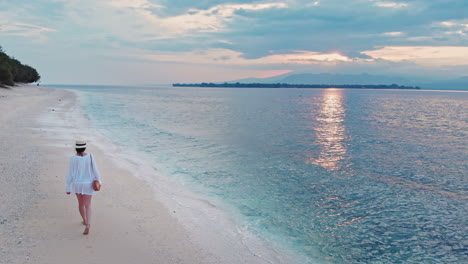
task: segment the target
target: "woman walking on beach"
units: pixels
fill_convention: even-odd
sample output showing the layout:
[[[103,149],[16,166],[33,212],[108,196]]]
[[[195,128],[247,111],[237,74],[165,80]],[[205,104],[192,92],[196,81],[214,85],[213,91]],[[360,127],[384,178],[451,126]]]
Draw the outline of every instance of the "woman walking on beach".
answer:
[[[86,226],[83,234],[87,235],[90,229],[91,211],[91,203],[92,195],[96,192],[93,188],[93,183],[96,179],[101,184],[100,174],[94,158],[92,154],[85,153],[86,145],[85,141],[78,140],[75,145],[76,153],[71,159],[66,180],[66,194],[75,193],[78,200],[79,211],[82,218],[83,219],[82,224]]]

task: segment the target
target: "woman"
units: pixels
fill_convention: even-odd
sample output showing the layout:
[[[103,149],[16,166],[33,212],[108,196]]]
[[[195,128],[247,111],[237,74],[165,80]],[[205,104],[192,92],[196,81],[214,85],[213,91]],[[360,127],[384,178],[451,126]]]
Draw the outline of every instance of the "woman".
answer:
[[[93,181],[98,180],[101,184],[100,174],[93,155],[84,152],[86,148],[86,141],[79,140],[75,143],[76,154],[71,158],[66,181],[66,194],[75,193],[78,200],[79,211],[82,218],[83,219],[82,224],[86,226],[83,234],[87,235],[90,229],[91,211],[91,202],[92,196],[95,192],[93,189]]]

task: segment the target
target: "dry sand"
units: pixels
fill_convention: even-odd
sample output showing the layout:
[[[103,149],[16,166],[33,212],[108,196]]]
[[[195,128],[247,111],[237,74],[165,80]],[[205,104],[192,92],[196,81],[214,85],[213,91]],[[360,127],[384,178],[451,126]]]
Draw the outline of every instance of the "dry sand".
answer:
[[[0,263],[151,263],[291,263],[283,258],[276,258],[272,255],[264,258],[248,249],[241,242],[234,242],[224,237],[221,229],[213,227],[212,231],[201,228],[196,232],[187,229],[198,229],[196,220],[191,226],[183,225],[177,218],[179,208],[170,208],[155,199],[154,190],[142,181],[120,166],[111,158],[105,142],[90,146],[87,150],[95,155],[104,182],[102,191],[93,197],[93,215],[90,234],[86,236],[81,234],[84,228],[80,222],[76,199],[73,195],[67,196],[64,190],[64,181],[69,159],[73,153],[72,144],[74,139],[85,133],[86,129],[75,124],[73,118],[77,99],[73,92],[25,85],[9,89],[0,89],[0,121],[2,125],[0,140],[1,155],[0,160]]]

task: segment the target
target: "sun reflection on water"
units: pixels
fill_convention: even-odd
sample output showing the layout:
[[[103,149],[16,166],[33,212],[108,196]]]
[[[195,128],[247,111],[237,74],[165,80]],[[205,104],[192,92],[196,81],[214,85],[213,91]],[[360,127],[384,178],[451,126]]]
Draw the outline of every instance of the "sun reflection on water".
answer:
[[[323,98],[318,115],[319,116],[313,117],[319,122],[311,128],[315,131],[316,144],[321,147],[319,152],[316,156],[311,153],[306,162],[309,164],[313,164],[321,166],[326,169],[332,171],[339,170],[342,166],[342,161],[345,157],[347,150],[345,142],[345,127],[343,123],[345,117],[344,98],[342,90],[332,89],[324,89]]]

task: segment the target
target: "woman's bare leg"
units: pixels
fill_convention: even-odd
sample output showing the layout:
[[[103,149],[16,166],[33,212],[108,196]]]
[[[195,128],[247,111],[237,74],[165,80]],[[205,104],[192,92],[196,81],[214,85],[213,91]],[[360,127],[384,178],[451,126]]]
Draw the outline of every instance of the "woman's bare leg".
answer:
[[[83,202],[85,210],[85,214],[87,221],[85,230],[83,234],[87,234],[89,233],[91,217],[92,210],[91,209],[91,205],[92,195],[83,195]]]
[[[85,226],[87,223],[87,221],[85,211],[85,206],[83,200],[83,195],[81,194],[76,194],[76,196],[78,200],[78,205],[80,214],[83,220],[82,224],[83,223]]]

